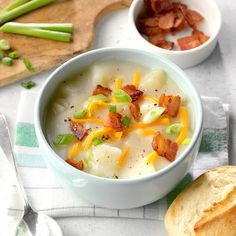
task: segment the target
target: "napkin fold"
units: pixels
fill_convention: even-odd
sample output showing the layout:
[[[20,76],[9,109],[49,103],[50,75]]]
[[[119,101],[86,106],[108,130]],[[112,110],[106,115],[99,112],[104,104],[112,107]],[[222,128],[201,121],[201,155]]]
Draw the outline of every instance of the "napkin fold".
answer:
[[[219,98],[202,97],[204,109],[204,128],[200,151],[193,165],[191,170],[183,180],[169,195],[158,201],[142,207],[127,210],[105,209],[91,204],[83,200],[75,198],[62,188],[58,182],[52,177],[45,164],[43,157],[39,148],[37,139],[35,134],[33,114],[34,106],[37,95],[36,93],[25,91],[21,95],[20,105],[18,109],[14,149],[16,156],[16,160],[21,178],[30,201],[35,209],[54,217],[79,216],[112,217],[121,217],[145,219],[159,220],[163,220],[164,215],[168,206],[176,196],[184,187],[188,183],[207,170],[219,166],[228,164],[228,114],[229,106],[221,102]],[[10,187],[11,191],[11,196],[16,196],[8,200],[8,214],[14,214],[22,211],[22,205],[20,199],[17,194],[17,189],[15,184]]]

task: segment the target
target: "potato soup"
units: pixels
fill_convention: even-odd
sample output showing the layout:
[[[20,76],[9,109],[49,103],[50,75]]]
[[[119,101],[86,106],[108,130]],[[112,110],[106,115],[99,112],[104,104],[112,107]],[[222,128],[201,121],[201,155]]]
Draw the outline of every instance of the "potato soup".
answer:
[[[150,68],[129,62],[113,61],[101,61],[94,64],[82,71],[72,78],[66,80],[61,83],[53,97],[49,106],[46,121],[46,131],[48,141],[57,154],[72,166],[82,171],[101,177],[119,179],[129,179],[149,175],[167,166],[176,159],[191,141],[193,130],[193,119],[191,105],[183,92],[162,68]]]

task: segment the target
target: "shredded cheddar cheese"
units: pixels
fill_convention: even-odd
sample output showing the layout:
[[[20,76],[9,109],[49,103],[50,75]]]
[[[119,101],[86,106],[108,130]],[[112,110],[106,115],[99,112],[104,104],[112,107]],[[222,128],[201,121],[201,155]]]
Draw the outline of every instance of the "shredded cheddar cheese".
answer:
[[[108,105],[109,104],[99,100],[94,100],[94,101],[89,102],[87,109],[87,115],[88,117],[92,117],[92,115],[95,110],[98,106],[101,106],[106,108]]]
[[[145,124],[143,123],[137,123],[133,125],[129,128],[125,130],[126,135],[127,134],[136,130],[137,129],[148,128],[146,127],[154,126],[169,125],[170,123],[170,122],[169,118],[163,118],[159,120],[152,123]]]
[[[112,133],[113,129],[108,127],[104,127],[104,128],[99,129],[92,132],[88,135],[83,144],[83,151],[87,151],[90,147],[92,144],[92,140],[96,137],[108,134],[108,133]]]
[[[73,119],[74,122],[81,123],[96,123],[100,125],[104,126],[104,124],[102,120],[95,118],[88,118],[84,119]]]
[[[77,141],[72,147],[69,151],[68,157],[71,161],[72,160],[74,159],[76,155],[78,155],[79,152],[81,148],[81,142],[79,141]]]
[[[181,106],[179,111],[181,123],[183,124],[183,128],[176,141],[177,144],[179,145],[183,142],[187,135],[188,131],[189,122],[188,121],[188,112],[186,108]]]
[[[144,99],[152,102],[156,104],[160,103],[159,102],[159,99],[152,96],[144,96]]]
[[[127,148],[126,146],[122,153],[117,162],[117,165],[120,167],[122,167],[124,164],[126,160],[127,154],[128,156],[129,149],[128,145]]]
[[[146,163],[148,165],[153,162],[157,157],[158,159],[158,155],[156,151],[154,151],[150,153],[147,158]]]
[[[122,87],[123,79],[121,78],[116,78],[115,83],[115,91],[117,89],[121,89]]]
[[[141,135],[146,136],[154,135],[157,131],[154,129],[144,129],[146,130],[142,130],[140,131]]]
[[[133,84],[136,88],[137,90],[139,88],[140,82],[140,71],[135,71],[134,77]]]

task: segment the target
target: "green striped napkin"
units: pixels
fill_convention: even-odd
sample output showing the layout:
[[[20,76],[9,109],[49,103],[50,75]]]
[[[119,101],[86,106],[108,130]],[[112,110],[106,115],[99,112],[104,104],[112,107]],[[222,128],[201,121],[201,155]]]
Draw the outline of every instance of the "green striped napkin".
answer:
[[[189,174],[183,180],[175,190],[171,192],[168,196],[152,204],[140,208],[124,210],[105,209],[90,204],[82,200],[75,199],[54,180],[46,167],[40,151],[35,133],[33,118],[33,110],[35,101],[37,94],[28,91],[22,93],[18,112],[16,128],[15,143],[15,147],[16,159],[21,176],[26,190],[34,207],[38,210],[55,217],[74,216],[121,217],[162,220],[168,206],[179,192],[185,187],[185,185],[205,171],[214,167],[228,164],[228,127],[227,116],[228,106],[222,104],[218,98],[212,98],[202,97],[204,108],[204,131],[199,154]],[[19,199],[13,199],[9,204],[9,212],[20,211]],[[17,190],[14,185],[12,188],[13,192]]]

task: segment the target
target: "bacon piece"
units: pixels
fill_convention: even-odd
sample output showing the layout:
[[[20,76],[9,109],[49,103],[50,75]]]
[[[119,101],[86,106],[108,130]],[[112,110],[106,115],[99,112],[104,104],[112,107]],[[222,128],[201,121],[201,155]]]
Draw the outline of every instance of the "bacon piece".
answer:
[[[83,127],[84,126],[79,123],[72,121],[70,121],[70,128],[72,132],[76,137],[78,140],[82,140],[87,134],[88,136],[88,130]]]
[[[139,104],[135,103],[130,103],[129,105],[129,109],[132,116],[134,120],[138,122],[139,121],[140,113],[140,109]]]
[[[176,31],[181,31],[185,26],[185,21],[184,17],[182,13],[178,11],[176,14],[174,24],[173,28],[174,27]]]
[[[102,85],[97,85],[92,94],[93,95],[103,94],[105,96],[110,96],[112,91],[111,89],[103,87]]]
[[[136,88],[134,85],[125,85],[127,86],[123,86],[122,89],[124,91],[132,98],[132,102],[134,102],[138,100],[143,94],[143,92],[137,89]]]
[[[181,50],[187,50],[195,48],[201,45],[201,42],[193,36],[189,36],[185,37],[177,39],[177,41]]]
[[[187,9],[185,14],[187,22],[191,25],[195,25],[201,22],[202,20],[203,22],[204,17],[199,13],[198,12],[193,10]]]
[[[67,163],[80,170],[83,170],[84,169],[84,165],[83,160],[78,160],[78,161],[67,159],[69,160],[66,160]]]
[[[159,105],[166,108],[165,114],[169,115],[171,117],[176,117],[179,111],[179,107],[180,107],[181,100],[180,96],[168,96],[164,94],[162,94],[159,100]]]
[[[152,146],[153,148],[158,154],[159,155],[166,158],[167,160],[171,161],[171,162],[175,160],[178,148],[178,147],[177,143],[173,142],[172,141],[168,139],[163,135],[159,132],[157,132],[154,136],[152,142]]]
[[[174,4],[173,2],[173,7],[175,12],[179,11],[183,11],[185,13],[188,8],[187,5],[180,2],[175,2]]]
[[[164,49],[168,50],[172,50],[174,47],[174,42],[166,41],[167,40],[161,41],[161,40],[157,42],[156,41],[155,46],[157,46]]]
[[[106,117],[105,122],[104,121],[105,126],[110,127],[118,131],[122,129],[122,115],[116,112],[109,112]]]
[[[149,18],[144,18],[143,21],[143,25],[146,27],[157,27],[158,25],[158,18],[156,17],[147,17]]]
[[[148,37],[148,41],[154,45],[159,45],[157,44],[164,42],[162,41],[166,41],[165,38],[164,34],[162,33],[158,34],[152,35]]]
[[[154,12],[158,14],[165,13],[171,11],[173,9],[173,5],[171,0],[150,0],[151,2],[151,6]]]
[[[161,33],[162,31],[158,26],[158,19],[155,17],[150,18],[150,17],[148,18],[139,18],[139,20],[137,22],[137,27],[140,33],[148,35],[152,35]]]
[[[165,32],[169,32],[170,31],[172,27],[174,27],[175,18],[175,14],[172,12],[166,14],[162,16],[161,16],[158,24],[159,28],[165,31]]]
[[[201,31],[197,30],[193,30],[192,32],[192,36],[199,40],[201,43],[202,44],[209,40],[210,37],[206,35]]]
[[[145,34],[148,36],[152,35],[161,34],[162,32],[162,30],[158,27],[148,27],[146,28],[145,29]]]
[[[151,5],[151,1],[149,0],[144,0],[144,11],[147,16],[153,16],[154,14],[154,12]]]

